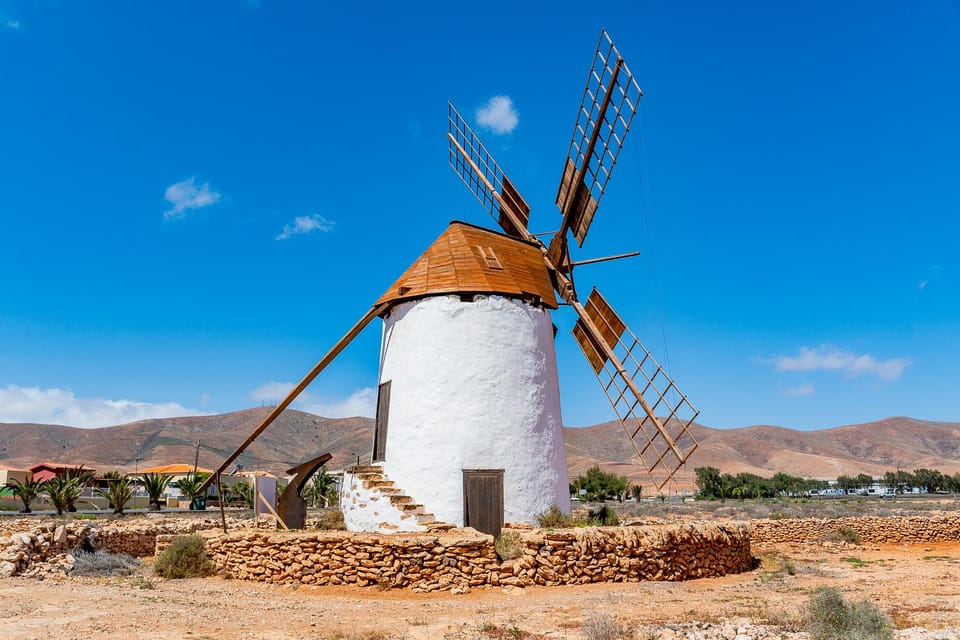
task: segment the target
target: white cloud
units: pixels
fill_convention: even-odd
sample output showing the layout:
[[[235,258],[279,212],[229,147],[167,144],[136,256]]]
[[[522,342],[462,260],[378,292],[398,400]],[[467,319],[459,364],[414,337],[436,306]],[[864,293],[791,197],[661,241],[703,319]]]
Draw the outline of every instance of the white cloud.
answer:
[[[301,407],[304,411],[327,418],[342,418],[358,416],[367,417],[373,417],[376,411],[377,395],[376,388],[366,387],[355,391],[346,398],[306,403]]]
[[[256,400],[259,400],[277,404],[288,395],[295,385],[289,382],[267,382],[251,392],[251,397]]]
[[[55,424],[85,428],[111,426],[146,419],[193,415],[200,415],[197,411],[172,402],[156,404],[129,400],[113,400],[98,398],[77,398],[70,389],[9,386],[0,389],[0,422]]]
[[[857,354],[827,345],[822,345],[815,348],[801,347],[797,356],[778,356],[771,361],[776,371],[795,372],[804,372],[824,370],[841,372],[848,378],[864,375],[872,375],[887,381],[899,379],[906,368],[912,364],[912,359],[903,357],[879,360],[869,354]]]
[[[197,209],[209,206],[219,201],[221,197],[220,193],[210,189],[209,182],[197,186],[195,175],[185,180],[175,183],[167,188],[164,195],[165,199],[173,205],[172,209],[165,211],[163,215],[165,220],[176,220],[184,218],[190,209]]]
[[[281,233],[275,237],[276,240],[285,240],[296,234],[306,234],[315,231],[329,232],[336,223],[319,215],[315,214],[311,216],[300,216],[295,218],[293,224],[289,224],[285,225]]]
[[[509,134],[518,126],[519,119],[511,98],[507,96],[499,95],[493,97],[483,106],[477,110],[476,117],[478,124],[498,134]]]
[[[341,418],[358,416],[367,417],[373,417],[376,411],[377,393],[375,388],[365,387],[355,391],[345,398],[321,398],[307,392],[302,392],[292,404],[294,408],[323,417],[332,418]],[[255,389],[251,394],[252,398],[274,404],[278,404],[294,387],[294,383],[284,382],[268,382]]]
[[[20,30],[22,26],[21,22],[17,20],[5,19],[3,22],[3,28],[10,30]]]
[[[814,384],[806,383],[795,387],[791,387],[783,390],[783,395],[790,397],[803,397],[813,395],[815,391]]]

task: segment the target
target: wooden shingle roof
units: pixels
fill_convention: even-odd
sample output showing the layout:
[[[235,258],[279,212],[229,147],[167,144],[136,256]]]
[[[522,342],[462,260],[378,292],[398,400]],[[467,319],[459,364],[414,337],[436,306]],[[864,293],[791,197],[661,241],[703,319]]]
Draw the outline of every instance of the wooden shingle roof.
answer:
[[[539,248],[531,243],[466,223],[453,221],[448,228],[379,299],[376,304],[394,304],[401,301],[442,294],[497,294],[509,297],[538,300],[544,306],[554,309],[558,307],[552,283]]]

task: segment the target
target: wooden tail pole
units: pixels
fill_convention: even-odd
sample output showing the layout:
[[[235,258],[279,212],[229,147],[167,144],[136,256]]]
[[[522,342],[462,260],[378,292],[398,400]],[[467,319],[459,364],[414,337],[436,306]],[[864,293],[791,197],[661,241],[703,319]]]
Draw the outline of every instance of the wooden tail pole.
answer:
[[[283,401],[274,408],[248,437],[220,466],[211,476],[207,478],[200,488],[201,495],[217,477],[251,444],[260,436],[293,401],[340,353],[373,319],[379,315],[385,305],[381,304],[373,307],[347,332],[298,384],[286,397]]]

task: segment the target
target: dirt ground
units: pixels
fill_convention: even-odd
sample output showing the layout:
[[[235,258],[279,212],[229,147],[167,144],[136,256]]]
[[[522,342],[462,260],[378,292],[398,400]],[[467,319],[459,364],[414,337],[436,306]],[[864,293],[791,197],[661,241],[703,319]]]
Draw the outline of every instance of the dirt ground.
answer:
[[[582,623],[597,614],[609,616],[636,632],[636,638],[656,637],[650,625],[745,620],[786,631],[796,631],[800,612],[814,588],[833,585],[853,600],[871,599],[891,618],[897,628],[921,627],[931,630],[951,630],[938,637],[954,637],[960,626],[960,543],[905,546],[789,545],[753,549],[762,564],[751,573],[677,583],[656,582],[558,587],[476,589],[460,596],[355,588],[274,586],[219,578],[165,581],[152,577],[149,567],[133,577],[48,579],[12,578],[0,581],[0,639],[48,638],[55,627],[59,639],[117,638],[268,639],[318,638],[370,639],[583,638]]]

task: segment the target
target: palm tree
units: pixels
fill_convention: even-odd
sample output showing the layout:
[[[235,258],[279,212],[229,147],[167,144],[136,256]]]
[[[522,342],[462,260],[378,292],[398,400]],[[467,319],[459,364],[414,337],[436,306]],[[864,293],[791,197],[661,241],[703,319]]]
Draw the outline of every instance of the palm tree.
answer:
[[[233,487],[234,492],[242,499],[243,505],[247,508],[253,508],[254,504],[254,496],[253,487],[251,483],[244,481],[242,481],[235,484]]]
[[[194,473],[192,471],[176,482],[176,484],[181,493],[190,500],[190,509],[195,510],[195,501],[202,495],[200,489],[201,486],[209,475],[206,473]]]
[[[160,501],[172,479],[172,475],[160,473],[147,473],[142,475],[142,483],[144,488],[148,495],[148,501],[149,503],[148,510],[153,511],[161,511]]]
[[[54,508],[58,516],[62,516],[64,512],[69,510],[72,505],[82,492],[83,488],[78,479],[70,477],[67,473],[61,476],[55,476],[49,479],[43,484],[42,491],[48,497]]]
[[[21,500],[24,506],[19,513],[31,513],[30,505],[32,501],[38,497],[43,490],[44,482],[39,480],[30,480],[23,482],[16,479],[11,479],[12,484],[11,490],[15,496]]]
[[[307,500],[311,507],[323,506],[325,507],[336,500],[337,492],[337,486],[336,479],[326,471],[325,467],[321,466],[319,470],[314,475],[311,482],[305,486],[301,496]]]
[[[83,464],[76,467],[66,469],[64,473],[65,478],[75,480],[77,486],[74,492],[68,493],[68,500],[66,510],[70,512],[76,512],[75,501],[79,498],[83,491],[93,478],[94,472],[90,470],[84,469]]]
[[[117,472],[113,472],[104,476],[108,483],[107,488],[99,488],[95,490],[96,494],[107,499],[109,504],[113,509],[113,513],[122,515],[125,504],[133,497],[133,484],[127,476],[122,476]]]

